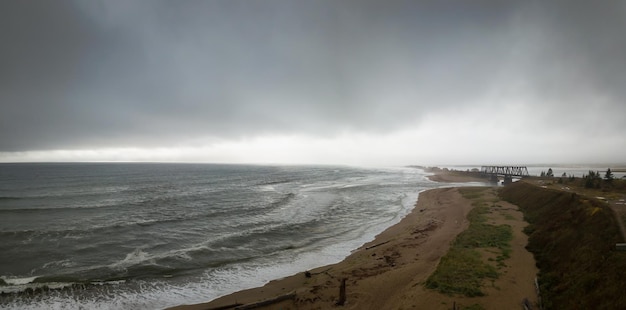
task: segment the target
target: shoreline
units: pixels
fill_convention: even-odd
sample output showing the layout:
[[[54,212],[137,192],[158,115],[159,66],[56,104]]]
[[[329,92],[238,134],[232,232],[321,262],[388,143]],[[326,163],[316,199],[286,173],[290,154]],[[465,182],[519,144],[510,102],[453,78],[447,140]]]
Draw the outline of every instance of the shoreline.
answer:
[[[352,309],[369,309],[396,308],[402,305],[403,298],[430,275],[438,265],[439,259],[447,253],[450,243],[461,232],[467,228],[466,215],[472,207],[470,201],[462,197],[457,188],[438,188],[421,192],[413,210],[398,223],[386,229],[373,240],[362,245],[339,263],[320,267],[280,279],[272,280],[263,286],[244,290],[220,297],[206,303],[176,306],[168,309],[212,309],[244,304],[252,304],[275,298],[285,298],[285,300],[273,303],[272,307],[281,306],[286,309],[293,308],[303,309],[332,307],[339,300],[339,289],[342,279],[346,279],[346,307]]]
[[[205,303],[176,306],[168,309],[186,310],[213,309],[323,309],[337,307],[340,302],[343,309],[446,309],[474,305],[481,309],[520,307],[522,300],[538,305],[534,281],[538,272],[533,254],[527,251],[528,237],[523,231],[527,223],[518,207],[500,199],[495,186],[488,190],[479,198],[466,198],[461,193],[462,189],[473,185],[449,187],[443,187],[421,191],[413,208],[400,222],[387,228],[371,241],[363,244],[340,262],[300,272],[284,278],[273,280],[260,287],[242,290],[215,299]],[[432,275],[458,235],[469,227],[467,216],[477,202],[483,205],[488,201],[490,208],[487,217],[490,223],[512,226],[511,256],[499,269],[500,276],[489,283],[482,283],[487,295],[480,297],[469,297],[443,294],[425,287],[426,280]],[[432,181],[443,183],[470,183],[474,182],[486,184],[485,179],[472,173],[438,170],[425,171],[435,174],[426,177]],[[487,248],[482,255],[485,263],[493,263],[493,256]],[[340,296],[343,282],[344,296]]]
[[[425,169],[426,172],[435,173],[426,177],[433,182],[448,183],[458,183],[477,182],[486,183],[489,181],[485,178],[476,173],[460,171],[442,170],[438,168],[433,168],[429,169]]]

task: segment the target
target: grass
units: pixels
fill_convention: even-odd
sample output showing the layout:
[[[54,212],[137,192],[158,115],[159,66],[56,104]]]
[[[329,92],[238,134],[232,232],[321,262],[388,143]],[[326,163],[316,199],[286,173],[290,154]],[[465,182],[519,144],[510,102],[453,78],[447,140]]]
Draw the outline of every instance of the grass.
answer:
[[[458,248],[451,248],[449,252],[442,258],[436,271],[429,278],[426,283],[427,288],[434,289],[446,294],[460,294],[470,297],[483,296],[484,294],[481,289],[483,279],[488,278],[494,279],[498,277],[498,273],[495,267],[483,262],[479,252],[473,250]]]
[[[509,214],[503,214],[504,218],[507,220],[515,220],[517,219],[513,216]]]
[[[518,182],[500,189],[501,197],[519,206],[530,225],[524,230],[529,236],[528,249],[533,253],[540,269],[539,281],[544,309],[626,309],[626,272],[626,252],[615,251],[615,243],[621,242],[621,235],[616,219],[606,203],[575,193],[551,189],[546,189],[524,182]]]
[[[486,223],[487,219],[486,214],[490,211],[482,198],[487,188],[463,188],[459,189],[465,198],[472,200],[474,207],[469,213],[467,217],[470,222],[468,229],[461,233],[453,242],[449,251],[441,260],[436,270],[426,281],[426,287],[447,294],[458,294],[470,297],[483,296],[485,292],[481,290],[483,279],[497,279],[499,275],[496,267],[485,262],[477,248],[498,248],[500,253],[496,259],[498,266],[504,266],[503,261],[510,256],[510,242],[512,238],[512,228],[508,225],[491,225]]]
[[[485,187],[466,187],[458,189],[461,193],[466,199],[473,200],[480,198],[482,198],[485,192],[485,191],[489,189]]]

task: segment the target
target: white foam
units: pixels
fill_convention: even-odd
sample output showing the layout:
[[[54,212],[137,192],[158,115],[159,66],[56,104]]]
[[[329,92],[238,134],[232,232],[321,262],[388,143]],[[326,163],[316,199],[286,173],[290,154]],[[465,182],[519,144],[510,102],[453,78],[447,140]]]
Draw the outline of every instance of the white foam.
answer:
[[[277,191],[274,186],[270,185],[262,185],[258,187],[258,190],[261,192],[277,192]]]
[[[109,267],[113,269],[124,269],[129,267],[135,265],[148,261],[153,261],[154,258],[140,248],[136,248],[133,252],[127,254],[123,260],[113,263]]]
[[[68,267],[72,267],[76,265],[77,264],[69,259],[63,259],[65,260],[54,261],[46,263],[42,266],[42,269],[45,269],[53,267],[62,267],[66,268]]]
[[[37,276],[32,277],[16,278],[12,278],[3,276],[1,277],[0,277],[3,281],[10,285],[25,285],[33,282],[37,277]]]

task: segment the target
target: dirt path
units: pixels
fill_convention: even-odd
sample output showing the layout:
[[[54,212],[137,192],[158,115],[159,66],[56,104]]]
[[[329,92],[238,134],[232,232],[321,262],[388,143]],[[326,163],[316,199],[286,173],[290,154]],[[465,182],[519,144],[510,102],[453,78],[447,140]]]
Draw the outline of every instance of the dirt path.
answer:
[[[493,192],[489,197],[497,200],[490,209],[488,217],[491,224],[498,225],[506,224],[511,226],[513,233],[513,238],[511,242],[511,257],[503,262],[506,266],[500,270],[501,274],[500,278],[493,282],[491,286],[486,287],[486,296],[480,298],[480,304],[484,304],[486,309],[513,309],[517,307],[522,310],[521,301],[526,298],[534,305],[538,305],[538,300],[534,284],[535,278],[538,272],[533,254],[526,250],[526,246],[528,243],[528,236],[522,231],[527,225],[523,218],[523,215],[517,206],[505,201],[499,200]]]
[[[626,242],[626,227],[624,223],[626,219],[626,206],[624,202],[624,198],[620,199],[622,200],[614,201],[610,201],[608,204],[612,211],[613,211],[618,223],[622,236],[623,240],[621,241]]]

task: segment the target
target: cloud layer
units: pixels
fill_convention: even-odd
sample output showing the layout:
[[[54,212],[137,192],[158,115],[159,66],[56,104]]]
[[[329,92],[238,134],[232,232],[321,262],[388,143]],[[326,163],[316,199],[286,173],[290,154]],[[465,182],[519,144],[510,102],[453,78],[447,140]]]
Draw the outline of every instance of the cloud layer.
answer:
[[[491,2],[339,1],[294,2],[290,1],[186,1],[173,3],[166,1],[64,1],[52,3],[9,1],[0,3],[0,37],[5,38],[0,54],[0,152],[14,155],[25,151],[208,147],[271,137],[299,137],[336,142],[349,137],[368,136],[371,141],[386,142],[411,132],[431,132],[445,140],[463,137],[477,143],[490,140],[496,129],[502,144],[517,140],[544,146],[553,157],[568,156],[564,148],[575,144],[601,146],[604,160],[621,161],[624,147],[626,64],[626,6],[623,1],[507,2],[495,5]],[[414,150],[400,149],[396,152],[420,153]],[[582,160],[591,153],[570,160]],[[357,151],[368,152],[364,145]]]

